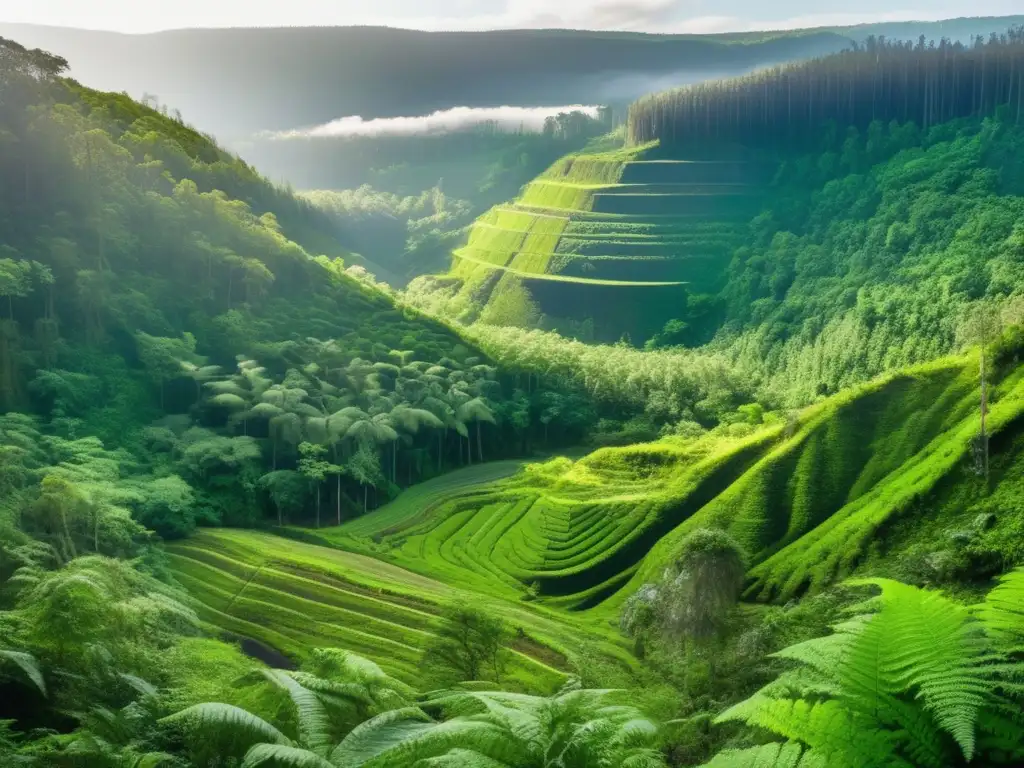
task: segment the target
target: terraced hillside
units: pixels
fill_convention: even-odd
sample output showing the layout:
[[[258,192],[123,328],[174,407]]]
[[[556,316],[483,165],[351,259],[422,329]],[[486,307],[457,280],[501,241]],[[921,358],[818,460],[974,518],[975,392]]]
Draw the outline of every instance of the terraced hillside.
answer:
[[[929,512],[929,501],[951,483],[968,495],[974,477],[973,440],[979,428],[976,358],[952,358],[903,372],[841,394],[808,409],[790,422],[765,425],[748,434],[713,433],[698,439],[670,439],[647,445],[602,449],[576,462],[564,458],[529,466],[520,476],[458,489],[424,515],[374,522],[374,513],[361,522],[375,531],[373,538],[353,537],[343,530],[324,531],[324,540],[340,547],[365,551],[407,569],[483,593],[512,598],[534,593],[544,605],[577,610],[598,607],[591,615],[606,618],[635,587],[657,576],[682,536],[698,526],[723,526],[745,545],[755,565],[747,594],[750,599],[784,599],[835,581],[861,564],[887,528],[909,513]],[[1024,367],[998,384],[988,417],[995,451],[1008,450],[1024,412]]]
[[[217,633],[253,640],[297,662],[315,647],[341,647],[375,660],[390,673],[410,683],[416,682],[418,658],[436,628],[441,605],[460,598],[482,603],[503,616],[518,630],[510,678],[528,689],[548,690],[563,682],[569,657],[580,652],[580,643],[586,638],[609,656],[629,660],[606,629],[540,608],[506,602],[494,596],[476,594],[376,559],[253,531],[211,530],[167,547],[174,577],[196,598],[201,618]]]
[[[504,297],[525,289],[531,302],[557,327],[592,319],[598,339],[617,339],[623,331],[642,339],[657,331],[679,308],[685,293],[708,293],[720,289],[724,268],[746,233],[746,223],[758,210],[768,169],[739,159],[687,160],[656,158],[656,144],[566,157],[524,188],[519,199],[492,209],[474,223],[465,246],[454,253],[454,264],[449,276],[458,282],[460,297],[474,308],[499,305]]]
[[[415,681],[420,653],[435,630],[441,605],[459,597],[503,615],[518,631],[513,678],[526,689],[551,689],[581,654],[596,653],[631,663],[617,630],[618,608],[640,585],[658,577],[683,536],[697,527],[722,526],[745,545],[753,563],[745,597],[755,601],[784,601],[837,580],[899,549],[900,526],[912,522],[916,542],[931,525],[946,542],[949,530],[969,526],[985,497],[998,507],[983,536],[997,538],[1001,552],[1015,536],[1021,519],[999,506],[1024,476],[1024,365],[1004,375],[992,387],[988,419],[993,459],[988,496],[976,471],[975,440],[979,428],[976,356],[949,358],[898,373],[830,398],[784,421],[719,429],[696,439],[668,438],[655,443],[599,450],[577,461],[563,457],[519,468],[514,462],[487,463],[415,488],[397,501],[340,527],[294,533],[306,542],[250,531],[213,530],[168,547],[173,572],[198,600],[202,619],[221,632],[254,640],[297,660],[317,645],[347,648],[370,657],[401,679]]]

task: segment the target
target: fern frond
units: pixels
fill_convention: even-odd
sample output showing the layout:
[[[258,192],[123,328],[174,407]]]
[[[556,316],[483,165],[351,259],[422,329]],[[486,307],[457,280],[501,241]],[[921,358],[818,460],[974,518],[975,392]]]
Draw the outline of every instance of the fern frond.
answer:
[[[48,694],[43,676],[37,661],[33,655],[27,653],[13,650],[0,650],[0,661],[4,660],[18,667],[28,680],[41,692],[44,697]]]
[[[1000,577],[1000,584],[989,592],[984,603],[975,609],[985,626],[986,631],[992,636],[1000,647],[1008,651],[1015,652],[1024,651],[1024,567]]]
[[[187,708],[164,718],[160,722],[182,725],[189,728],[217,735],[248,736],[254,744],[261,741],[288,746],[293,746],[291,740],[275,727],[261,718],[243,709],[232,705],[220,703],[201,703]]]
[[[357,683],[345,683],[329,680],[307,673],[299,671],[291,671],[286,674],[303,687],[319,694],[345,700],[353,704],[369,706],[375,703],[368,692],[365,685]]]
[[[987,755],[1000,754],[1003,758],[1002,763],[1016,765],[1024,764],[1024,740],[1021,736],[1024,723],[1024,715],[1018,706],[1004,714],[990,711],[983,712],[979,720],[979,729],[978,742],[980,750]]]
[[[974,733],[978,714],[987,702],[992,687],[985,666],[988,657],[988,643],[981,626],[966,609],[940,594],[884,579],[852,582],[879,586],[884,609],[864,623],[849,648],[838,673],[848,700],[865,713],[875,713],[885,695],[912,694],[919,698],[941,728],[953,737],[969,761],[975,752]]]
[[[756,717],[761,708],[768,705],[773,699],[762,692],[758,692],[747,699],[741,701],[719,714],[714,720],[714,724],[722,724],[728,722],[742,722],[747,723]]]
[[[147,681],[137,676],[126,673],[119,673],[119,677],[141,696],[154,696],[158,695],[158,689]]]
[[[834,634],[812,639],[785,648],[771,655],[774,658],[787,659],[799,662],[810,667],[815,670],[829,676],[834,675],[836,669],[847,652],[853,636],[848,629],[850,625],[840,625]],[[859,630],[862,624],[858,622],[855,626]]]
[[[490,691],[469,691],[465,692],[452,692],[433,698],[425,705],[442,707],[449,715],[453,714],[462,716],[485,713],[490,721],[498,724],[519,740],[529,743],[538,738],[541,729],[540,714],[544,709],[549,709],[554,705],[551,700],[526,694]]]
[[[879,729],[871,719],[848,709],[836,701],[812,703],[801,700],[777,700],[765,699],[745,722],[763,728],[793,741],[807,745],[831,768],[871,768],[875,766],[890,768],[919,768],[896,755],[897,740],[894,733]]]
[[[263,676],[270,682],[285,691],[291,699],[296,709],[298,717],[298,728],[301,742],[306,748],[322,757],[326,757],[331,747],[331,725],[329,715],[317,694],[301,685],[286,672],[278,669],[261,669]]]
[[[801,745],[792,743],[772,743],[766,745],[740,750],[725,750],[717,755],[709,762],[700,768],[826,768],[826,764],[811,750],[805,750]]]
[[[365,764],[369,768],[390,768],[400,766],[411,766],[424,759],[443,755],[455,748],[467,749],[499,761],[522,758],[522,746],[517,740],[509,738],[507,731],[489,722],[458,718],[452,720],[422,727],[417,732],[409,734],[385,753],[380,754],[372,761]]]
[[[427,758],[417,763],[417,768],[509,768],[510,764],[500,761],[470,750],[462,749],[453,749],[447,753],[437,757]]]
[[[362,723],[352,730],[332,751],[329,758],[332,763],[340,768],[360,768],[379,756],[388,752],[408,738],[412,737],[433,726],[434,722],[420,709],[415,707],[408,707],[383,713]]]
[[[332,764],[320,756],[309,750],[277,744],[257,744],[248,750],[241,765],[242,768],[335,768]]]

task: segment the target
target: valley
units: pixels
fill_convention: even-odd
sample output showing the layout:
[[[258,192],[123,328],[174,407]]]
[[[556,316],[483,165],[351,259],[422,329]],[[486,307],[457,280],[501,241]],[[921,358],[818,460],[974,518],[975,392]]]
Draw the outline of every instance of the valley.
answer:
[[[153,768],[732,768],[885,768],[1020,765],[1024,758],[1021,692],[1024,598],[1024,27],[980,18],[933,29],[995,29],[966,41],[884,39],[865,29],[704,36],[530,31],[449,34],[366,29],[362,34],[422,41],[387,66],[430,60],[438,73],[489,42],[487,65],[409,95],[372,94],[345,72],[334,95],[367,115],[464,103],[488,77],[511,89],[501,47],[511,42],[549,53],[549,77],[578,66],[594,84],[613,78],[593,60],[595,46],[621,47],[664,74],[681,61],[732,62],[725,78],[699,78],[595,112],[552,115],[540,131],[480,128],[357,140],[374,154],[350,172],[360,186],[331,185],[344,157],[314,169],[328,184],[299,194],[157,103],[80,84],[63,55],[0,37],[0,764]],[[188,40],[202,63],[205,41],[274,39],[319,46],[355,32],[326,29],[165,33],[153,37],[153,61]],[[28,31],[80,51],[101,33]],[[568,86],[531,99],[581,104],[593,91]],[[305,174],[326,146],[304,145],[288,166]],[[290,119],[333,119],[277,95]],[[226,125],[262,114],[218,104]],[[287,67],[263,94],[296,80]],[[377,55],[354,46],[337,60]],[[430,46],[458,44],[445,61]]]

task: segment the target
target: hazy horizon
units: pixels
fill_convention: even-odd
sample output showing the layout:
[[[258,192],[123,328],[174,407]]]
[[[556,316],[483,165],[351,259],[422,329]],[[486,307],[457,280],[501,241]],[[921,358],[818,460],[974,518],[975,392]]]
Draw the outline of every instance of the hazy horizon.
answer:
[[[0,24],[30,24],[137,35],[196,29],[380,26],[423,31],[479,31],[495,29],[569,29],[663,33],[719,33],[840,26],[888,22],[926,22],[950,19],[1014,15],[1024,11],[1017,0],[983,0],[969,3],[962,0],[908,0],[895,10],[885,0],[865,0],[856,12],[843,11],[844,5],[806,0],[783,0],[767,8],[755,0],[565,0],[553,11],[547,0],[380,0],[373,15],[358,10],[364,4],[351,2],[329,3],[322,0],[295,0],[284,7],[277,3],[228,0],[213,5],[202,0],[186,0],[156,11],[122,0],[98,0],[85,9],[76,0],[42,0],[31,5],[0,10]]]

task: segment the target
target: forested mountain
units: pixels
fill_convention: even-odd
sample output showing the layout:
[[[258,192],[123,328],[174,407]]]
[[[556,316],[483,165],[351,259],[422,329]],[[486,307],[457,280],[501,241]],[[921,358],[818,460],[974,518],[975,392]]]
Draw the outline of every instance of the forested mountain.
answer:
[[[1022,35],[1014,32],[987,41],[905,45],[869,39],[861,49],[638,100],[620,131],[581,115],[561,115],[539,136],[473,135],[496,159],[487,175],[496,193],[529,179],[513,200],[490,209],[459,235],[475,204],[435,184],[427,155],[395,176],[424,181],[294,195],[170,113],[69,80],[64,58],[0,38],[0,765],[141,768],[731,768],[935,768],[1024,765],[1024,547],[1021,543],[1024,403],[1024,152]],[[396,291],[358,267],[344,223],[364,216],[404,270],[454,247],[452,269]],[[562,33],[501,33],[560,41]],[[644,36],[603,35],[633,45]]]
[[[876,35],[902,40],[950,38],[959,41],[1004,30],[1016,23],[1012,17],[893,25],[871,25],[823,30],[712,35],[664,35],[566,30],[518,30],[432,33],[384,28],[340,28],[185,30],[146,35],[129,35],[48,27],[0,24],[0,33],[71,60],[73,76],[103,90],[126,91],[137,98],[151,93],[223,139],[240,139],[261,131],[283,130],[324,123],[345,115],[372,117],[420,115],[457,106],[544,105],[627,103],[644,94],[676,83],[741,74],[754,68],[832,53]]]
[[[449,274],[413,283],[409,299],[468,323],[479,320],[480,334],[502,338],[495,326],[550,327],[581,339],[612,342],[627,331],[635,345],[678,348],[681,360],[729,358],[766,404],[796,406],[895,368],[928,360],[954,349],[962,314],[979,299],[1002,300],[1015,294],[1021,202],[1021,81],[1024,51],[1018,31],[970,46],[891,46],[872,40],[865,49],[744,78],[648,97],[633,106],[629,128],[636,138],[628,147],[598,147],[565,157],[530,184],[514,202],[496,207],[474,225]]]
[[[58,28],[0,25],[0,33],[62,55],[73,63],[73,76],[107,90],[154,95],[222,138],[236,140],[261,131],[278,131],[325,123],[348,114],[371,118],[421,115],[458,106],[552,106],[628,102],[659,84],[744,72],[754,67],[833,52],[849,45],[847,38],[831,32],[803,35],[769,34],[758,40],[736,44],[710,36],[668,36],[563,30],[515,30],[484,32],[428,32],[383,28],[328,28],[185,30],[138,36]]]

